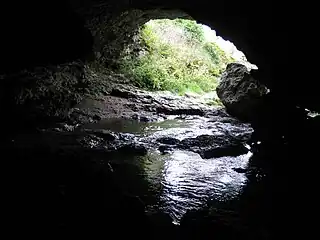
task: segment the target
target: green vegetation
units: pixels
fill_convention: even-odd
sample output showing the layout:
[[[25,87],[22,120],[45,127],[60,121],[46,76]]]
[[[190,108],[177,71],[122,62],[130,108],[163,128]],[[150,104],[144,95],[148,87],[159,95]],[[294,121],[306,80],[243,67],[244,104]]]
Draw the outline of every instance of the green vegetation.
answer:
[[[201,93],[211,91],[215,89],[217,85],[217,78],[221,75],[227,64],[234,60],[224,52],[213,42],[206,41],[202,26],[196,23],[196,21],[178,19],[174,20],[163,19],[165,20],[152,20],[141,27],[140,32],[141,50],[138,56],[124,56],[120,65],[120,70],[130,76],[134,81],[137,86],[153,90],[167,90],[181,94],[187,91],[191,91]]]

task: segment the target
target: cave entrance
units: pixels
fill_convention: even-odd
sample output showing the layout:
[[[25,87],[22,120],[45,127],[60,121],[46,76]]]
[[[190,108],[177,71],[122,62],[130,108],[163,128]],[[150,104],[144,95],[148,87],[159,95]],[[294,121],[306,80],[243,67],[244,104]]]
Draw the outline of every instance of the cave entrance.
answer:
[[[151,90],[161,90],[170,91],[181,95],[186,94],[193,94],[210,96],[211,99],[218,100],[215,90],[219,82],[219,79],[226,68],[227,64],[236,62],[244,65],[250,70],[258,67],[248,62],[244,53],[238,50],[236,46],[231,42],[224,39],[216,34],[215,30],[194,20],[178,18],[174,19],[165,19],[152,19],[140,26],[134,37],[133,44],[126,47],[122,53],[120,64],[120,70],[131,78],[137,86]]]
[[[146,212],[153,212],[156,205],[157,210],[168,215],[174,224],[180,224],[187,215],[188,211],[201,209],[209,201],[212,208],[221,201],[233,201],[245,187],[247,180],[245,173],[249,166],[249,160],[252,156],[250,140],[253,130],[249,124],[244,124],[228,115],[224,109],[216,106],[222,104],[216,93],[216,89],[219,84],[220,78],[229,63],[241,63],[249,70],[258,68],[247,61],[245,54],[238,50],[234,44],[225,40],[209,27],[198,23],[194,20],[176,17],[166,18],[152,18],[146,13],[131,12],[124,16],[145,16],[145,22],[140,18],[128,17],[121,22],[132,24],[134,18],[137,23],[128,34],[121,34],[130,38],[125,38],[119,64],[119,70],[128,77],[129,83],[133,83],[140,88],[149,90],[139,97],[139,89],[129,94],[120,91],[114,92],[119,96],[132,97],[135,108],[140,110],[139,122],[128,120],[120,120],[121,131],[127,131],[131,134],[142,133],[143,137],[139,136],[141,142],[153,141],[145,157],[141,159],[140,165],[144,174],[145,178],[157,193],[156,204],[146,207]],[[155,109],[158,118],[160,112],[162,120],[150,121],[140,114],[146,109]],[[150,91],[169,91],[170,94],[164,93],[150,93]],[[109,129],[113,130],[115,123],[108,123]],[[172,97],[172,93],[185,96],[179,97]],[[243,77],[243,72],[235,72]],[[203,102],[214,106],[208,107]]]

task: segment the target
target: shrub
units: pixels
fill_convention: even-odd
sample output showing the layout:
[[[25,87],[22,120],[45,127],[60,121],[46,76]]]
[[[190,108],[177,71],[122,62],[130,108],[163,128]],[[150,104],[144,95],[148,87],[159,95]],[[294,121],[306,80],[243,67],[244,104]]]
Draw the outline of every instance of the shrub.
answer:
[[[188,91],[200,93],[211,91],[215,89],[218,83],[218,79],[228,62],[233,60],[229,57],[214,43],[205,41],[204,33],[202,27],[194,21],[178,19],[176,20],[153,20],[141,27],[140,31],[140,35],[142,46],[140,57],[125,56],[120,63],[120,70],[133,78],[134,83],[140,87],[152,90],[168,90],[177,93],[182,94]]]

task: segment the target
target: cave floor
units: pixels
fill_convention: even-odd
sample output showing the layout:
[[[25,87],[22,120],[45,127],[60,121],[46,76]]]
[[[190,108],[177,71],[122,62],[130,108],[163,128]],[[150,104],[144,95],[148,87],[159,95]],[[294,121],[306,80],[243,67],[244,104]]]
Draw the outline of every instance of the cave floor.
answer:
[[[91,231],[109,236],[125,237],[128,233],[139,238],[172,239],[208,239],[213,236],[217,239],[270,239],[270,201],[268,177],[262,170],[250,164],[249,158],[259,158],[259,151],[254,152],[242,146],[251,144],[250,139],[252,132],[250,125],[242,123],[228,115],[223,108],[208,105],[193,96],[176,96],[167,92],[157,93],[117,84],[104,96],[86,98],[70,110],[67,121],[56,124],[49,128],[39,128],[37,132],[32,134],[18,133],[12,139],[1,147],[8,160],[7,175],[9,225],[36,232],[40,229],[57,233],[68,231],[79,233]],[[238,156],[249,156],[246,160]]]

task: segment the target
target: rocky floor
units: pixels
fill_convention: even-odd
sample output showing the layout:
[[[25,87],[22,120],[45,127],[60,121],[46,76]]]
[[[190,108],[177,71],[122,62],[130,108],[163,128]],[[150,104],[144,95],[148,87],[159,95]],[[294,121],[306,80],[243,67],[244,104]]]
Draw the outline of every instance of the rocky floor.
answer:
[[[56,124],[54,127],[40,131],[44,136],[49,136],[50,142],[55,139],[59,142],[50,146],[59,146],[65,148],[69,145],[81,148],[98,149],[102,151],[110,152],[121,149],[123,147],[140,150],[142,149],[146,152],[150,145],[164,153],[174,149],[179,149],[191,151],[198,153],[204,158],[209,158],[221,156],[238,155],[248,153],[248,148],[244,145],[249,141],[252,131],[253,131],[248,124],[244,124],[227,114],[223,108],[208,105],[203,98],[195,96],[178,96],[168,92],[150,92],[139,89],[132,86],[117,84],[110,89],[109,94],[96,98],[87,98],[74,107],[69,111],[68,118],[65,122]],[[130,123],[143,124],[171,121],[184,122],[190,129],[190,133],[164,132],[160,135],[142,139],[137,137],[129,131],[126,133],[122,132],[122,126]],[[120,124],[120,130],[114,131],[115,126]],[[63,136],[63,142],[59,143],[60,136]],[[23,139],[21,145],[25,145]],[[15,140],[16,145],[19,140]],[[71,141],[67,145],[66,141]]]
[[[28,209],[35,209],[35,214],[40,218],[44,213],[51,218],[43,217],[48,223],[35,221],[41,227],[54,226],[67,229],[73,228],[102,229],[107,225],[110,232],[123,236],[113,229],[120,226],[117,222],[130,231],[132,235],[141,237],[191,239],[188,225],[197,230],[198,234],[206,235],[212,225],[216,228],[217,239],[236,239],[239,235],[259,239],[262,230],[260,225],[256,232],[250,232],[250,222],[244,213],[233,208],[239,204],[215,202],[214,207],[202,211],[191,211],[182,218],[180,228],[172,224],[172,217],[156,210],[158,205],[159,188],[169,192],[165,196],[181,197],[180,204],[168,202],[168,209],[178,206],[193,209],[192,204],[188,205],[184,199],[189,199],[195,203],[206,201],[203,194],[209,194],[216,186],[207,189],[205,181],[210,185],[216,176],[212,172],[218,166],[217,177],[234,176],[236,181],[243,181],[249,170],[243,165],[229,160],[248,153],[250,149],[250,138],[253,131],[250,125],[242,123],[228,115],[223,108],[207,105],[204,100],[193,96],[176,96],[168,92],[156,93],[116,84],[103,96],[85,99],[70,110],[66,121],[58,123],[49,128],[38,129],[37,133],[27,134],[23,133],[15,135],[3,148],[5,152],[9,151],[13,159],[10,174],[17,177],[10,184],[10,189],[20,189],[22,193],[18,195],[15,201],[24,194],[31,196],[29,200],[25,200],[15,211],[22,211],[26,216],[30,213]],[[177,186],[170,181],[163,186],[163,158],[171,158],[172,163],[182,164],[186,167],[180,178],[189,181],[189,173],[196,174],[188,186],[191,190],[173,193]],[[212,166],[207,176],[201,172],[195,173],[204,166]],[[142,161],[132,160],[131,156],[142,157]],[[151,174],[151,183],[142,177]],[[154,236],[153,231],[163,231],[158,237]],[[175,159],[175,152],[179,157],[186,156],[184,160]],[[150,158],[155,151],[158,159]],[[50,210],[46,207],[49,203],[54,207]],[[222,186],[224,190],[233,191],[230,187],[226,188]],[[39,197],[41,203],[33,200]],[[209,218],[208,212],[215,212]],[[224,161],[229,164],[224,167]]]
[[[195,96],[178,96],[168,92],[153,92],[145,91],[129,85],[114,84],[107,95],[99,98],[87,98],[70,110],[69,115],[71,121],[76,122],[86,123],[108,118],[119,118],[134,119],[145,122],[156,121],[166,119],[168,115],[192,115],[207,116],[217,114],[217,109],[207,105],[204,100]]]

